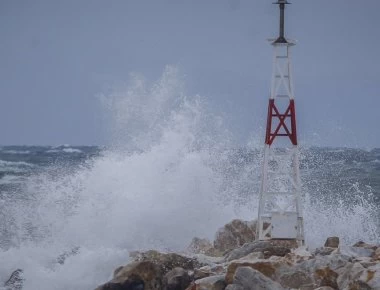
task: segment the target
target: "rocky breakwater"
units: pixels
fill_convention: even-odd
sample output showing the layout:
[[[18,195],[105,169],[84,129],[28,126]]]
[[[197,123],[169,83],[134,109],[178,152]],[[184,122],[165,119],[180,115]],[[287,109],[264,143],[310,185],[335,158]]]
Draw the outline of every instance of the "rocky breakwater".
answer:
[[[224,290],[288,289],[317,290],[341,289],[348,290],[371,289],[380,290],[380,244],[370,245],[363,242],[359,242],[351,246],[339,245],[339,237],[329,237],[323,247],[310,251],[305,247],[299,247],[294,243],[287,241],[253,241],[255,233],[255,223],[235,220],[219,230],[213,243],[204,239],[194,238],[186,253],[161,253],[156,251],[138,252],[131,254],[132,262],[115,270],[113,279],[103,285],[99,286],[96,290]]]

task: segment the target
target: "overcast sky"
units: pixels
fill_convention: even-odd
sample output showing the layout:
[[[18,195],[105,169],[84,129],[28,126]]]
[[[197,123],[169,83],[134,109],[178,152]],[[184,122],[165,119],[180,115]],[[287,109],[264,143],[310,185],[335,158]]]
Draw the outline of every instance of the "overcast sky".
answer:
[[[204,95],[225,117],[229,127],[244,144],[246,137],[264,126],[271,71],[272,48],[265,40],[278,34],[278,8],[272,4],[272,0],[34,0],[0,0],[0,144],[107,144],[107,131],[105,127],[103,110],[96,96],[115,83],[126,81],[130,72],[140,72],[152,80],[159,78],[166,64],[176,64],[185,76],[187,93]],[[299,40],[293,52],[294,60],[294,78],[300,143],[321,145],[357,147],[380,147],[380,59],[380,31],[380,0],[293,0],[286,10],[286,35]]]

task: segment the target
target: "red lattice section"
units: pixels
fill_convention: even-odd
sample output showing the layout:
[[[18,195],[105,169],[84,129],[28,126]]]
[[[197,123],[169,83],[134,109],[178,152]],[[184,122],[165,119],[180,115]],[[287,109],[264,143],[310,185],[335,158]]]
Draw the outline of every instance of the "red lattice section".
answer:
[[[295,112],[295,107],[294,100],[289,100],[289,104],[287,108],[283,114],[280,114],[278,109],[275,104],[274,99],[269,99],[268,111],[267,124],[265,142],[266,144],[271,145],[277,136],[287,136],[290,140],[293,145],[297,145],[296,121]],[[276,119],[279,124],[274,125]]]

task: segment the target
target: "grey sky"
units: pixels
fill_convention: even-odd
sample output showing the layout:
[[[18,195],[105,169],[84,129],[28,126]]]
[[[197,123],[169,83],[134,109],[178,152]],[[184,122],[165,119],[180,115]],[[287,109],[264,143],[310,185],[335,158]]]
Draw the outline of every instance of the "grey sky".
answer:
[[[0,8],[0,144],[105,144],[107,140],[102,110],[96,95],[112,84],[127,80],[130,72],[140,72],[153,80],[159,77],[166,64],[176,64],[186,76],[186,87],[189,93],[204,95],[225,117],[230,127],[244,143],[246,137],[264,126],[270,80],[272,49],[265,39],[277,35],[278,9],[270,0],[90,0],[41,0],[27,1],[1,0]],[[380,97],[379,38],[380,16],[380,0],[294,0],[286,11],[287,23],[287,35],[298,40],[298,44],[294,49],[294,76],[297,110],[301,142],[308,144],[357,147],[380,147],[379,121]]]

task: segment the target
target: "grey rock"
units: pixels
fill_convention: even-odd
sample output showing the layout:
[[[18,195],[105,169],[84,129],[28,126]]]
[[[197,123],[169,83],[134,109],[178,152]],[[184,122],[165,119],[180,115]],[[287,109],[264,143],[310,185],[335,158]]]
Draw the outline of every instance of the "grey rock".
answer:
[[[298,271],[302,271],[311,275],[309,276],[313,279],[313,283],[315,286],[315,288],[324,286],[328,286],[333,288],[338,289],[338,284],[337,280],[339,275],[348,264],[350,264],[351,259],[347,256],[336,254],[332,254],[328,256],[317,256],[313,259],[305,261],[294,266]]]
[[[357,281],[361,286],[362,284],[363,289],[368,289],[363,287],[370,287],[370,289],[373,289],[380,290],[380,263],[377,264],[369,267],[364,271],[361,274]]]
[[[368,244],[362,241],[360,241],[356,243],[352,246],[356,247],[360,247],[370,249],[376,250],[378,246],[370,244]]]
[[[187,249],[189,252],[197,254],[205,254],[211,251],[213,247],[212,243],[209,240],[196,237],[194,237],[191,242]]]
[[[325,247],[338,248],[339,246],[339,237],[328,237],[324,245]]]
[[[236,219],[228,223],[218,230],[215,236],[214,244],[214,248],[222,252],[228,251],[229,250],[234,249],[243,245],[246,243],[251,242],[255,240],[256,226],[256,221],[250,221],[252,222]]]
[[[205,277],[207,278],[200,279],[195,281],[196,287],[196,289],[203,290],[224,290],[226,286],[225,277],[224,275],[216,275],[218,276]]]
[[[242,260],[253,260],[264,259],[264,254],[261,252],[253,252],[239,259]]]
[[[101,289],[104,290],[144,290],[145,286],[144,287],[144,282],[141,280],[128,280],[122,283],[114,283],[110,282],[103,285]]]
[[[230,261],[241,258],[248,255],[256,250],[260,251],[264,248],[270,246],[269,242],[263,241],[256,241],[254,242],[245,244],[239,248],[233,250],[229,253],[226,256],[226,261]]]
[[[98,290],[162,290],[162,279],[164,275],[163,266],[155,263],[151,261],[141,261],[139,262],[133,262],[125,266],[118,271],[112,280],[96,288]]]
[[[344,246],[342,246],[337,250],[340,254],[345,255],[351,257],[370,257],[374,256],[375,251],[372,249],[370,249],[362,247]]]
[[[183,290],[187,288],[190,285],[191,281],[190,277],[187,272],[183,268],[177,267],[166,273],[163,279],[163,289],[166,290]]]
[[[230,284],[224,289],[227,290],[244,290],[243,286],[234,284]]]
[[[195,269],[194,271],[193,278],[195,280],[202,279],[211,276],[212,273],[210,268],[208,265],[208,268],[203,267],[199,269]]]
[[[330,255],[335,249],[336,251],[336,248],[326,247],[320,247],[322,248],[317,248],[313,253],[314,255],[325,256]]]
[[[286,290],[280,284],[270,279],[258,271],[253,269],[249,267],[241,267],[237,269],[235,274],[233,284],[239,285],[245,290]]]
[[[347,263],[351,261],[350,257],[344,255],[336,254],[331,254],[333,255],[325,256],[317,256],[313,259],[302,262],[297,265],[297,268],[305,272],[313,272],[317,269],[320,269],[328,267],[334,271],[341,268],[345,267]]]
[[[363,272],[366,269],[359,263],[348,263],[346,266],[338,270],[339,275],[337,279],[337,282],[339,289],[347,289],[345,288],[352,284],[351,282],[357,280]]]
[[[286,273],[281,273],[281,274],[278,280],[279,280],[280,284],[285,287],[290,288],[298,289],[302,287],[308,287],[313,285],[313,282],[309,274],[305,272],[301,271],[289,271]]]
[[[256,241],[254,242],[245,244],[241,247],[233,250],[226,255],[226,261],[230,261],[242,258],[252,253],[259,252],[263,253],[265,259],[266,259],[272,256],[277,256],[282,257],[291,252],[289,247],[279,245],[275,245],[273,241]]]
[[[7,290],[21,290],[23,286],[24,280],[23,275],[23,271],[22,269],[18,269],[13,272],[12,273],[9,278],[4,284]]]

